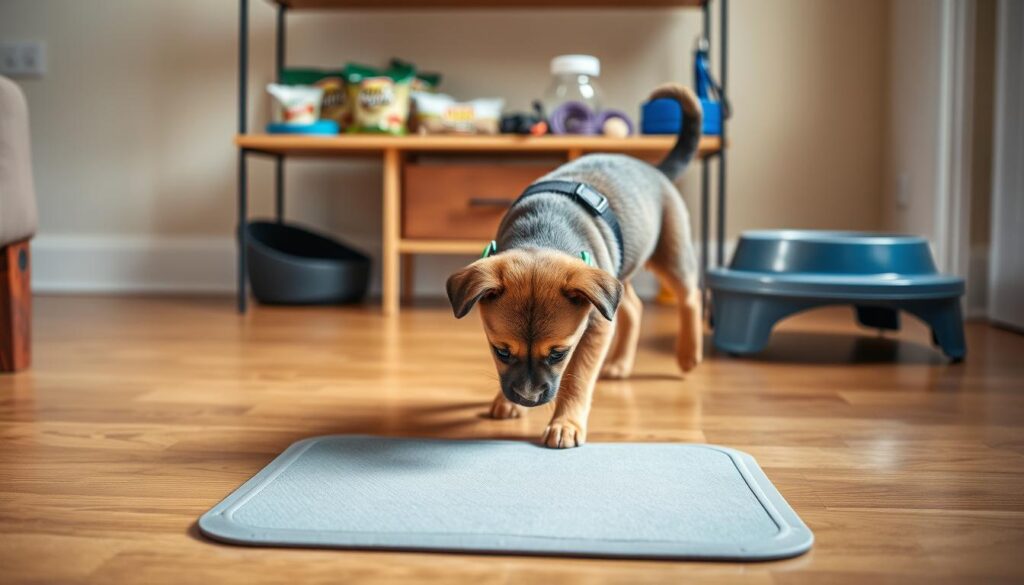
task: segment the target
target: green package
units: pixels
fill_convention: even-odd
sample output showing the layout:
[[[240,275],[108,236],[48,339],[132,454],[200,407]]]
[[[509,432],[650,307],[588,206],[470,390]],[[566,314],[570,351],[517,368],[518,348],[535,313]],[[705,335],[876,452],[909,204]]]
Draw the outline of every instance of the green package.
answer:
[[[384,71],[375,68],[357,64],[348,64],[345,69],[345,79],[352,116],[352,122],[347,128],[347,132],[365,132],[401,135],[406,133],[406,127],[409,116],[411,87],[412,81],[415,77],[415,70],[410,66],[394,67]]]
[[[440,84],[442,77],[441,73],[416,71],[411,87],[412,92],[432,93],[436,93]],[[389,65],[392,68],[408,68],[416,70],[413,64],[397,58],[391,58]]]

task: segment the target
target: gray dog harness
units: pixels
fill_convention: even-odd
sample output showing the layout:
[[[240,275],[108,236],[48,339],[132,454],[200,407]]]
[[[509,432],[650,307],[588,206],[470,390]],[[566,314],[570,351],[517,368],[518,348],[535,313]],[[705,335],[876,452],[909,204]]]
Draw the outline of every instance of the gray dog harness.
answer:
[[[540,193],[555,193],[569,197],[582,206],[593,216],[600,218],[606,222],[613,232],[619,253],[617,273],[621,270],[624,259],[624,246],[621,228],[616,216],[609,204],[607,198],[595,189],[585,183],[579,182],[553,180],[535,183],[526,189],[512,205],[514,206],[524,199],[532,195]]]

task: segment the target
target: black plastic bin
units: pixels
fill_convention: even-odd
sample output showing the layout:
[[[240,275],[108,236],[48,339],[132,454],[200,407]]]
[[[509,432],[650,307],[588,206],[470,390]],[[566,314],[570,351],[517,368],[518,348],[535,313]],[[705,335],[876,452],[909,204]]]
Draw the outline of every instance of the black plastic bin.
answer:
[[[328,237],[292,224],[263,221],[254,221],[247,225],[248,270],[253,294],[261,303],[278,304],[333,304],[357,302],[365,296],[369,282],[370,258],[364,254]]]

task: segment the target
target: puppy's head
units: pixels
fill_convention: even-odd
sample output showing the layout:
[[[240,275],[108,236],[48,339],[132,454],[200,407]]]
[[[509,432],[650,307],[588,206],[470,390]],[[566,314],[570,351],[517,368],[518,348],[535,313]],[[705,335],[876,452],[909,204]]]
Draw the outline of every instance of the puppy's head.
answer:
[[[546,250],[511,250],[477,261],[452,275],[447,282],[447,291],[455,316],[460,319],[478,304],[491,353],[498,370],[503,394],[512,402],[528,407],[548,403],[557,393],[563,371],[571,358],[592,314],[611,321],[618,306],[622,292],[622,284],[610,274],[564,253]]]

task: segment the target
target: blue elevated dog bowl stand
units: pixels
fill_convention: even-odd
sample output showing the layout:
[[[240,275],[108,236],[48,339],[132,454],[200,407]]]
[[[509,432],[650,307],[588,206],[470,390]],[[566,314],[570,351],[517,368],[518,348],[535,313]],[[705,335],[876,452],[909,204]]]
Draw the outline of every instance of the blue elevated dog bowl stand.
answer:
[[[926,240],[922,237],[851,232],[779,230],[747,232],[743,234],[729,267],[709,270],[706,283],[711,291],[714,347],[730,353],[747,354],[760,352],[767,343],[773,326],[780,320],[798,312],[827,305],[846,304],[854,306],[858,323],[870,328],[899,330],[899,311],[905,311],[919,318],[931,328],[933,341],[952,361],[961,361],[966,355],[960,299],[964,292],[964,279],[938,273]]]

